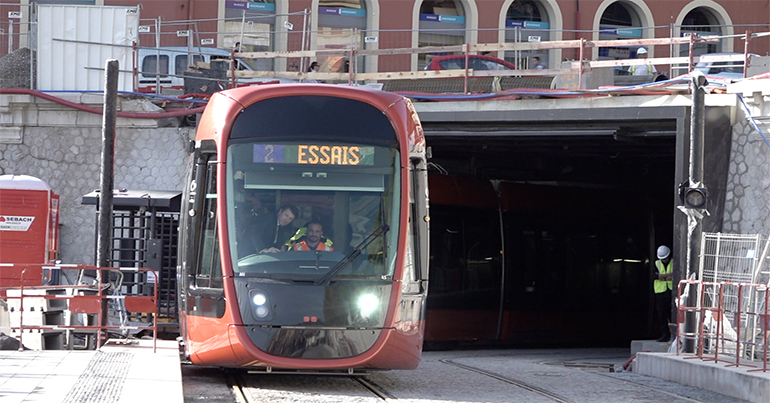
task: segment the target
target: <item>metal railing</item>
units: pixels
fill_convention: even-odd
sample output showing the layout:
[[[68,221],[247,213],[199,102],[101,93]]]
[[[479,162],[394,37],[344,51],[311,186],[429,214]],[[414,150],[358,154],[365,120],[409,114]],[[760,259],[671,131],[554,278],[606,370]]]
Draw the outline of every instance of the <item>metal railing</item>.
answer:
[[[36,331],[40,334],[55,331],[64,331],[69,338],[78,335],[94,336],[97,350],[109,337],[109,333],[119,333],[127,337],[131,332],[152,331],[154,353],[156,351],[158,327],[158,287],[153,286],[151,293],[146,292],[149,287],[123,286],[122,279],[125,272],[144,273],[148,279],[158,279],[158,272],[145,268],[134,268],[126,269],[85,265],[7,264],[0,264],[0,269],[3,273],[0,284],[0,298],[5,299],[10,307],[10,335],[18,338],[20,351],[24,349],[24,336]],[[71,270],[78,272],[79,284],[57,285],[55,279],[63,277],[60,272]],[[50,309],[62,314],[66,318],[60,318],[50,323],[37,319]],[[73,345],[70,338],[66,345]]]
[[[612,68],[624,66],[653,65],[687,65],[689,72],[700,58],[692,53],[687,57],[675,57],[640,59],[602,60],[589,60],[589,51],[593,48],[655,46],[677,44],[689,44],[691,48],[695,43],[719,41],[717,37],[700,38],[695,35],[682,38],[671,38],[624,40],[607,40],[591,41],[583,40],[467,44],[410,48],[364,49],[331,49],[288,52],[242,52],[237,55],[243,58],[320,58],[336,56],[354,60],[358,57],[383,56],[406,56],[430,54],[458,54],[465,58],[465,68],[448,70],[406,70],[367,72],[359,72],[353,67],[343,72],[323,72],[317,73],[266,71],[234,72],[235,77],[251,77],[293,79],[302,80],[317,79],[335,82],[347,82],[351,84],[355,82],[423,79],[428,78],[461,78],[465,80],[464,92],[468,92],[467,80],[471,77],[506,77],[578,75],[578,88],[583,88],[583,76],[595,68]],[[545,50],[551,49],[572,49],[577,51],[580,56],[578,61],[567,62],[566,68],[548,69],[484,70],[469,68],[468,60],[476,54],[487,52],[499,52]],[[732,60],[743,60],[740,55],[723,57]]]
[[[722,362],[734,367],[748,367],[752,370],[768,372],[768,331],[770,327],[770,314],[768,310],[770,299],[770,286],[763,284],[720,282],[711,282],[696,280],[683,280],[678,284],[677,331],[676,343],[678,355],[682,345],[689,342],[695,344],[694,356],[705,361]],[[733,306],[727,302],[726,296],[735,292],[737,299],[744,302]],[[697,322],[691,331],[685,330],[685,319],[688,315]],[[691,306],[686,305],[688,300],[696,302]],[[689,293],[695,293],[696,298],[689,298]],[[717,301],[708,301],[713,297]]]
[[[692,71],[698,61],[734,62],[736,66],[749,66],[749,50],[747,45],[742,54],[711,56],[699,56],[694,53],[695,45],[703,43],[717,43],[726,36],[707,36],[689,35],[684,37],[656,38],[652,39],[578,40],[490,43],[467,43],[439,46],[401,47],[395,48],[382,45],[376,49],[371,49],[351,39],[350,44],[336,48],[315,49],[292,51],[250,51],[232,52],[231,57],[249,61],[260,60],[285,60],[283,69],[245,71],[232,69],[228,73],[231,87],[236,86],[238,80],[251,79],[282,79],[302,81],[319,80],[338,83],[385,82],[396,80],[412,80],[432,78],[460,78],[467,81],[471,77],[555,77],[570,75],[577,75],[577,88],[582,88],[584,75],[597,68],[615,69],[643,65],[669,66],[670,71],[680,69],[686,72]],[[546,52],[551,50],[573,50],[578,56],[577,60],[560,62],[558,68],[536,69],[528,68],[528,62],[514,58],[513,63],[525,67],[512,70],[483,70],[469,68],[468,60],[478,54],[490,53],[501,55]],[[628,48],[666,46],[688,46],[687,56],[663,57],[644,59],[615,59],[591,60],[592,49],[609,48]],[[465,69],[439,70],[414,69],[414,59],[425,60],[431,56],[457,54],[466,60]],[[347,61],[348,63],[334,63],[334,68],[311,73],[294,70],[288,66],[304,65],[306,60],[328,60]],[[747,43],[753,38],[764,36],[769,33],[747,33],[740,35],[732,35],[731,38],[742,38]],[[190,47],[192,53],[205,52],[205,48]],[[365,63],[360,61],[377,57],[378,63]],[[462,89],[467,93],[469,88],[467,82]],[[354,28],[351,32],[351,37],[358,35]]]

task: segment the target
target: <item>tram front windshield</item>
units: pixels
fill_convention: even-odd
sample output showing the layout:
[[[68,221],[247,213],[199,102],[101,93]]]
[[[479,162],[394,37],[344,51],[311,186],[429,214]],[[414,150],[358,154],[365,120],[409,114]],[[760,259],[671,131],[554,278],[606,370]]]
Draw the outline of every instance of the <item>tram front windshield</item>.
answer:
[[[227,172],[227,220],[234,272],[236,276],[257,277],[279,281],[308,281],[316,284],[333,280],[389,280],[394,270],[398,229],[399,176],[398,172],[399,152],[394,148],[356,143],[290,142],[256,142],[252,140],[233,140],[228,147]]]

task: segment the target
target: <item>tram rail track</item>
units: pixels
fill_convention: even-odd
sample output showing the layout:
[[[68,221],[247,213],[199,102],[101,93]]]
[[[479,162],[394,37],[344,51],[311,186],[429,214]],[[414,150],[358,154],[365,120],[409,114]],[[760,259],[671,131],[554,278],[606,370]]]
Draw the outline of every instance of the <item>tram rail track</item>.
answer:
[[[254,403],[255,401],[250,393],[247,393],[244,389],[244,384],[243,380],[239,374],[228,373],[227,378],[227,382],[230,389],[233,394],[236,403]]]
[[[559,403],[571,403],[572,401],[568,399],[541,388],[522,381],[500,375],[493,372],[462,364],[457,363],[450,359],[438,360],[445,364],[469,371],[501,381],[513,385],[544,397]]]
[[[261,390],[249,382],[258,377],[264,380],[274,376],[273,374],[264,374],[254,375],[247,373],[228,373],[226,378],[229,388],[233,395],[235,403],[254,403],[266,401],[270,401],[270,396],[261,396],[272,391]],[[332,377],[338,379],[349,379],[355,386],[347,386],[348,392],[367,395],[357,397],[364,398],[373,398],[380,402],[394,403],[399,400],[380,385],[361,374],[355,375],[322,373],[316,374],[304,373],[300,375],[291,373],[290,377],[317,376]],[[319,393],[313,384],[299,387],[295,384],[282,390],[278,386],[277,391],[283,394],[283,398],[289,401],[303,401],[303,395],[310,393],[315,394]],[[339,396],[329,396],[330,401],[338,401]],[[344,384],[351,385],[345,382],[338,386],[345,388]],[[288,373],[275,375],[289,375]],[[291,396],[297,394],[296,398]],[[321,400],[325,398],[319,396]]]
[[[661,389],[664,381],[659,381],[661,385],[652,386],[644,383],[611,375],[614,371],[612,364],[606,363],[563,361],[557,362],[545,362],[546,365],[555,365],[579,370],[589,372],[595,375],[605,377],[617,382],[621,382],[643,388],[661,394],[668,396],[673,401],[681,401],[691,403],[707,403],[712,400],[702,400],[695,397],[681,394]],[[438,361],[444,364],[472,372],[516,386],[559,403],[572,403],[574,400],[551,392],[538,386],[489,371],[475,367],[455,362],[450,359],[444,359]]]
[[[379,385],[368,379],[363,377],[349,377],[374,394],[376,396],[383,402],[394,402],[399,400],[391,394],[386,390]]]
[[[586,358],[567,354],[553,358],[547,354],[498,356],[482,354],[442,353],[443,357],[428,359],[418,371],[374,371],[370,372],[328,371],[249,371],[240,369],[204,368],[187,368],[188,377],[185,381],[185,401],[190,403],[205,400],[212,403],[300,402],[309,403],[351,402],[358,403],[433,401],[453,401],[465,403],[484,401],[522,401],[586,403],[640,401],[649,403],[664,401],[688,403],[747,403],[739,399],[630,372],[617,370],[619,357],[607,356]]]
[[[596,373],[597,375],[607,377],[616,381],[620,381],[628,384],[654,391],[654,392],[663,394],[676,399],[691,403],[705,403],[705,401],[697,399],[692,397],[670,392],[662,389],[660,387],[647,385],[641,382],[636,382],[631,380],[614,377],[607,374],[601,373]]]

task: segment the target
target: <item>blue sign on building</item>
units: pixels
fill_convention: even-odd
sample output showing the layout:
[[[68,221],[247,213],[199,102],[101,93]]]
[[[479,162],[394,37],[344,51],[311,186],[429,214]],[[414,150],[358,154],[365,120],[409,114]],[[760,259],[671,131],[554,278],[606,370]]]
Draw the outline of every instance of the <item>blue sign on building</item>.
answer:
[[[549,22],[534,21],[512,20],[506,20],[506,27],[518,27],[530,29],[549,29]]]
[[[347,8],[339,7],[319,7],[319,14],[332,15],[348,16],[355,17],[366,17],[366,10],[360,9]]]
[[[464,24],[464,16],[448,15],[443,15],[420,13],[420,20],[427,21],[445,23]]]
[[[261,11],[274,12],[275,10],[275,4],[267,3],[246,2],[236,1],[226,1],[225,7],[228,8],[241,9]]]
[[[642,29],[638,28],[624,28],[612,27],[600,26],[600,33],[608,34],[612,34],[625,37],[642,38]]]

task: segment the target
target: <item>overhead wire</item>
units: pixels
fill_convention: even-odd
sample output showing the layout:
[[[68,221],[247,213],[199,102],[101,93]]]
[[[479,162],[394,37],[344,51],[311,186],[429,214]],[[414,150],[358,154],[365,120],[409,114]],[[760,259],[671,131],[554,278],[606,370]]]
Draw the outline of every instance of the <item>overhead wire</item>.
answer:
[[[103,109],[91,107],[63,99],[45,92],[26,88],[1,88],[0,94],[17,94],[30,95],[53,102],[81,111],[94,114],[103,114]],[[140,119],[159,119],[186,116],[204,112],[204,106],[194,108],[160,112],[133,112],[119,111],[116,113],[117,117]],[[178,99],[181,102],[193,102],[190,100]]]

